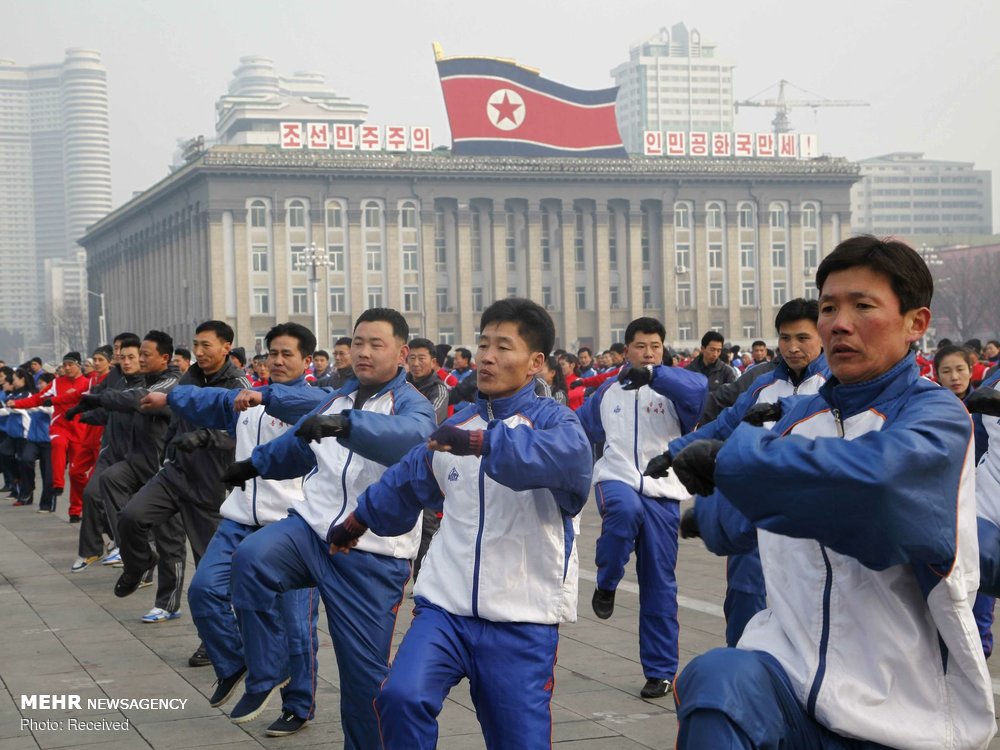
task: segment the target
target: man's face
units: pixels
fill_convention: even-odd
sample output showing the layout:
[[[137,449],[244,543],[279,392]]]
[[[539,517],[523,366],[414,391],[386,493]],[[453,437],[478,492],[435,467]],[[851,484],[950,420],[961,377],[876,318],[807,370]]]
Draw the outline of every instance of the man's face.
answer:
[[[325,356],[321,355],[315,355],[313,358],[315,372],[321,373],[326,371],[326,370],[329,365],[329,358]]]
[[[409,371],[415,380],[420,380],[427,377],[436,370],[435,361],[432,354],[425,348],[419,348],[415,349],[410,349],[407,359],[407,363]]]
[[[211,329],[195,335],[193,342],[192,351],[194,357],[202,371],[207,375],[212,375],[222,369],[232,348],[232,344],[224,341]]]
[[[334,367],[339,370],[349,367],[351,364],[351,347],[346,345],[339,345],[334,347],[333,353]]]
[[[456,352],[454,356],[454,364],[456,369],[465,369],[469,367],[469,360],[464,357],[460,352]]]
[[[531,352],[527,342],[520,336],[516,322],[506,321],[490,323],[482,330],[476,359],[478,364],[477,373],[479,391],[492,398],[500,398],[511,396],[530,382],[541,370],[545,355],[541,352]]]
[[[262,369],[266,372],[260,377],[269,377],[274,383],[286,383],[301,377],[310,363],[312,357],[302,355],[299,349],[299,340],[292,336],[276,336],[271,340],[266,364]]]
[[[626,347],[625,359],[634,367],[644,367],[648,365],[662,364],[663,348],[663,342],[657,333],[647,333],[637,332],[630,343]]]
[[[160,354],[158,350],[155,342],[148,340],[143,340],[139,349],[139,370],[144,374],[155,374],[161,372],[166,369],[169,361],[169,356],[165,354]]]
[[[906,355],[910,344],[923,336],[930,321],[930,311],[926,307],[899,313],[900,303],[887,277],[866,267],[853,267],[831,273],[824,282],[819,302],[819,332],[831,371],[842,383],[857,383],[869,381],[886,372]]]
[[[803,319],[783,323],[779,329],[779,341],[778,345],[782,358],[790,369],[797,374],[801,373],[810,363],[818,357],[822,351],[822,345],[817,326],[810,319]]]
[[[120,361],[119,357],[121,349],[121,342],[117,340],[113,342],[113,352],[112,363],[118,364]]]
[[[585,370],[590,368],[593,363],[593,359],[590,352],[586,350],[582,350],[577,354],[580,360],[581,368]]]
[[[722,343],[717,341],[710,341],[707,345],[702,348],[701,353],[703,361],[705,365],[712,365],[719,359],[722,353],[723,347]]]
[[[351,349],[351,362],[355,375],[363,385],[376,385],[388,382],[396,375],[398,367],[403,365],[408,354],[408,347],[394,335],[392,325],[385,321],[367,321],[359,324],[355,329]]]
[[[751,353],[753,362],[757,364],[763,363],[766,359],[767,355],[767,349],[766,345],[761,345],[759,344],[752,347]]]
[[[99,376],[105,375],[109,370],[111,365],[110,361],[100,354],[95,354],[93,358],[94,372]]]
[[[73,378],[78,378],[81,374],[81,365],[73,360],[65,360],[62,364],[63,375]]]
[[[995,359],[1000,353],[1000,349],[993,343],[989,341],[984,348],[984,354],[987,359]]]
[[[177,368],[179,372],[184,373],[189,369],[190,365],[190,361],[178,354],[175,354],[172,359],[172,364]]]
[[[36,373],[43,368],[40,364],[34,361],[29,364],[30,369],[32,373]]]
[[[617,352],[613,350],[609,352],[610,359],[613,366],[617,366],[621,364],[624,360],[624,356]]]
[[[136,374],[140,372],[139,352],[139,348],[133,347],[124,347],[119,350],[118,359],[123,374],[128,375]]]

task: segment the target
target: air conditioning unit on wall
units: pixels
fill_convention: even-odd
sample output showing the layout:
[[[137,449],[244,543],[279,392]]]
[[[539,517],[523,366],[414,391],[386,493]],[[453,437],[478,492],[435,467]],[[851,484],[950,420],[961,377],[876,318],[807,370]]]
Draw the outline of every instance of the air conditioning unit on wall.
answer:
[[[675,266],[675,273],[678,274],[687,274],[689,269],[685,266],[682,266],[678,265],[679,266]]]

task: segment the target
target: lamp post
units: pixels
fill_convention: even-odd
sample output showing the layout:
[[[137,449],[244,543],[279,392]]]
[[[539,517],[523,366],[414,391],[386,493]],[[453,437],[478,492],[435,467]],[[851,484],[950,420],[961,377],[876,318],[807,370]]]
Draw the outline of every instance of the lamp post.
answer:
[[[309,271],[309,281],[312,297],[314,333],[318,341],[322,340],[320,335],[319,322],[318,291],[318,268],[329,266],[329,258],[325,248],[318,247],[315,243],[311,243],[299,254],[298,263],[298,270]]]
[[[108,343],[106,324],[105,299],[105,294],[102,292],[96,292],[89,290],[86,290],[88,294],[98,297],[100,302],[99,326],[100,332],[100,345],[104,345]]]

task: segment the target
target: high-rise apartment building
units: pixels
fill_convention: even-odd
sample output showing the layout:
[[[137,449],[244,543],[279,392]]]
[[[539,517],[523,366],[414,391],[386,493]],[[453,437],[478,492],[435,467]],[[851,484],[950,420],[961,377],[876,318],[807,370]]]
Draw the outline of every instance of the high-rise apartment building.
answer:
[[[75,260],[80,248],[76,241],[88,227],[109,212],[112,206],[107,82],[99,51],[68,48],[64,62],[19,67],[12,60],[0,59],[0,187],[0,285],[0,328],[32,338],[40,335],[37,344],[53,344],[51,333],[42,329],[45,310],[52,306],[44,297],[43,273],[45,261]]]
[[[976,170],[973,163],[925,159],[922,153],[908,152],[896,152],[859,161],[862,179],[851,188],[852,226],[856,231],[880,235],[942,235],[961,234],[988,235],[992,230],[991,171]]]
[[[626,148],[632,153],[642,153],[643,130],[725,132],[732,131],[734,123],[733,63],[716,55],[716,45],[703,39],[699,31],[679,22],[669,29],[663,28],[654,36],[630,47],[629,60],[613,69],[611,74],[620,88],[616,107],[619,130]]]

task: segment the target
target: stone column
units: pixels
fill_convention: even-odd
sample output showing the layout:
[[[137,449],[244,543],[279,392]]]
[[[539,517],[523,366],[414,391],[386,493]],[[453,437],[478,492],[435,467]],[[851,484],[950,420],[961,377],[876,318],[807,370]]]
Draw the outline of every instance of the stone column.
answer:
[[[578,336],[575,280],[576,276],[574,244],[575,224],[575,211],[571,201],[567,201],[559,213],[561,229],[561,270],[562,284],[561,297],[563,312],[563,323],[561,340],[562,348],[569,349],[571,343],[576,341]]]
[[[596,226],[596,244],[594,256],[594,281],[595,285],[594,304],[595,315],[594,346],[599,347],[610,341],[611,318],[610,303],[610,271],[609,248],[609,222],[614,217],[605,209],[600,209],[595,212],[594,218]]]
[[[345,214],[347,225],[347,247],[344,254],[347,258],[348,272],[349,298],[347,303],[348,319],[354,321],[367,307],[366,289],[365,280],[367,275],[364,245],[362,231],[362,212],[359,206],[348,204]],[[286,285],[288,282],[279,282]]]
[[[437,338],[438,324],[436,306],[436,282],[435,242],[436,236],[435,225],[435,211],[426,209],[420,211],[421,223],[421,236],[420,240],[421,264],[420,284],[421,292],[422,320],[422,329],[424,336],[433,340]]]
[[[471,291],[472,285],[470,208],[466,205],[457,209],[456,241],[457,283],[452,289],[450,297],[456,311],[456,341],[460,344],[469,340],[476,325],[472,308]]]
[[[644,275],[642,265],[641,228],[642,215],[638,203],[634,201],[630,205],[628,215],[628,225],[627,260],[629,295],[629,307],[630,321],[642,316],[644,312],[642,291]]]

